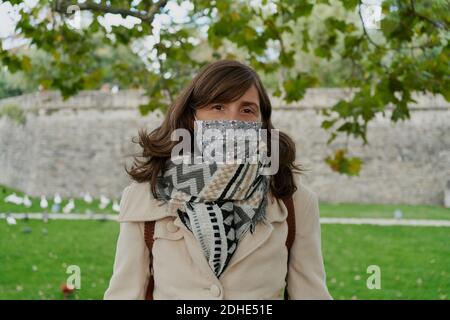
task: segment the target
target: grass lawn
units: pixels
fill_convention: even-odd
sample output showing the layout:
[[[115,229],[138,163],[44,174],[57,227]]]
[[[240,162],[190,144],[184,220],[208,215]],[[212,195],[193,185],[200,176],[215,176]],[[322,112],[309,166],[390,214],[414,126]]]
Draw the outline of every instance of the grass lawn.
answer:
[[[430,205],[379,204],[347,203],[334,204],[330,203],[320,202],[320,213],[322,217],[329,217],[362,218],[394,218],[394,212],[397,208],[401,210],[403,219],[425,219],[450,220],[450,208]]]
[[[322,226],[323,252],[327,275],[327,283],[334,299],[450,299],[450,229],[445,227],[374,226],[364,225],[332,225],[326,224]],[[366,268],[371,265],[376,265],[380,267],[381,273],[381,289],[367,289],[366,282],[369,275]]]
[[[335,299],[450,299],[450,230],[446,228],[424,227],[391,227],[348,225],[322,225],[323,248],[329,289]],[[19,219],[17,226],[8,226],[5,221],[0,220],[0,299],[61,299],[60,286],[68,276],[65,272],[68,265],[78,265],[81,269],[81,289],[76,292],[75,299],[101,299],[111,276],[116,241],[119,229],[117,222],[51,220],[48,224],[35,220],[24,221]],[[381,290],[370,290],[366,288],[367,270],[368,265],[378,265],[381,269]],[[31,228],[31,232],[24,234],[23,229],[27,226]],[[47,235],[42,232],[43,228],[48,230]]]
[[[112,265],[114,257],[115,244],[119,229],[118,223],[114,222],[94,221],[73,221],[51,220],[46,224],[39,220],[30,220],[26,222],[18,219],[17,225],[8,226],[5,221],[0,220],[0,299],[63,299],[60,286],[67,279],[66,268],[70,265],[78,265],[81,269],[81,288],[76,295],[79,299],[101,299],[112,273]],[[31,233],[22,232],[25,226],[31,227]],[[47,228],[47,236],[42,232],[43,228]]]

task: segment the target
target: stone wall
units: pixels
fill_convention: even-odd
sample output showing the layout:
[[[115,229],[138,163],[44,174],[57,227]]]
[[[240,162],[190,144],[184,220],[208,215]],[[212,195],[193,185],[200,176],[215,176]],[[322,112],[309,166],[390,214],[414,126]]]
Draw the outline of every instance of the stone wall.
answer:
[[[154,129],[163,119],[159,111],[143,118],[136,107],[147,100],[141,91],[122,91],[114,94],[96,91],[87,91],[65,101],[55,92],[43,92],[0,100],[0,108],[5,105],[17,106],[25,111],[26,121],[23,125],[4,116],[0,118],[0,183],[22,190],[32,195],[52,195],[57,192],[64,196],[78,196],[85,191],[97,196],[102,194],[112,197],[120,197],[121,191],[130,181],[123,168],[125,164],[130,166],[133,158],[125,156],[140,150],[130,141],[140,128]],[[305,183],[318,193],[321,200],[335,202],[398,203],[443,205],[445,185],[450,179],[450,106],[440,97],[419,96],[417,105],[411,106],[411,120],[393,124],[388,118],[378,118],[369,125],[368,134],[369,145],[364,146],[360,140],[348,139],[351,154],[361,157],[365,162],[360,176],[348,177],[332,172],[323,160],[335,149],[345,145],[346,138],[342,137],[327,146],[328,133],[320,128],[321,118],[319,110],[330,106],[340,98],[348,95],[345,91],[333,89],[316,89],[308,91],[307,96],[296,106],[281,106],[281,102],[273,98],[273,122],[276,127],[292,136],[296,142],[298,160],[308,169],[304,177]]]

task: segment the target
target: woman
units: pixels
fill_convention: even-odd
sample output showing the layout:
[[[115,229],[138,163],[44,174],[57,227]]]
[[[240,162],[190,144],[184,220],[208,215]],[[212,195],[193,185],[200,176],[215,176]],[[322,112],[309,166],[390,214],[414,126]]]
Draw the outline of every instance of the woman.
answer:
[[[295,163],[295,144],[287,135],[280,132],[278,136],[278,150],[271,151],[271,103],[258,75],[249,67],[236,61],[222,60],[208,65],[201,70],[170,108],[161,126],[149,133],[139,130],[139,143],[143,150],[128,173],[134,181],[125,188],[121,198],[119,219],[120,229],[112,277],[104,299],[144,299],[149,279],[149,253],[144,240],[144,221],[155,221],[152,265],[154,284],[153,299],[282,299],[286,285],[290,299],[331,299],[326,284],[321,248],[318,199],[315,193],[300,182],[301,167]],[[206,128],[222,133],[229,129],[246,129],[250,132],[258,132],[266,128],[269,142],[265,143],[258,137],[258,144],[245,144],[244,161],[239,164],[219,160],[221,153],[202,136],[198,144],[199,130]],[[192,134],[187,154],[190,160],[209,149],[215,157],[212,161],[187,164],[175,161],[177,155],[171,154],[178,141],[172,141],[171,134],[180,129]],[[296,231],[288,262],[288,251],[285,244],[288,230],[286,206],[279,200],[291,196],[294,202]],[[269,175],[261,173],[268,162],[260,160],[249,163],[247,156],[265,150],[270,159],[278,159],[277,171]],[[215,147],[222,146],[223,140],[215,140]]]

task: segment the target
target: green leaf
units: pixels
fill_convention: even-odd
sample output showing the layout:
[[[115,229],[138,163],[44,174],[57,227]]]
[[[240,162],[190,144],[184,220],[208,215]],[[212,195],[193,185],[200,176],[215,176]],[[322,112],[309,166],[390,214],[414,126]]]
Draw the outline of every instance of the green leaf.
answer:
[[[326,27],[330,30],[338,30],[342,32],[346,31],[347,25],[345,21],[341,20],[339,20],[333,17],[330,17],[326,19],[325,22]]]
[[[314,6],[306,1],[304,0],[300,1],[295,1],[295,4],[293,8],[292,17],[294,20],[300,17],[302,17],[309,16],[311,13]]]
[[[287,80],[283,82],[283,86],[285,91],[285,101],[290,102],[297,101],[303,98],[307,88],[312,87],[317,83],[317,78],[306,73],[298,73],[295,78]]]
[[[351,115],[351,107],[349,103],[346,101],[342,100],[337,103],[331,108],[333,112],[334,111],[337,112],[341,118],[345,118]]]
[[[138,106],[141,115],[144,116],[158,109],[164,112],[168,109],[168,105],[157,99],[151,99],[148,103],[139,105],[139,108]]]
[[[362,161],[360,158],[354,157],[347,157],[346,154],[348,150],[346,149],[337,149],[333,157],[328,155],[325,159],[325,162],[328,163],[329,167],[334,171],[345,174],[350,176],[354,176],[359,175],[361,169]]]
[[[341,0],[341,2],[342,2],[345,9],[350,10],[354,9],[358,4],[360,2],[357,0]]]
[[[24,56],[22,59],[21,65],[21,69],[25,71],[30,71],[32,67],[30,58],[28,56]]]
[[[325,129],[328,129],[332,127],[336,121],[337,120],[325,120],[321,123],[321,127]]]

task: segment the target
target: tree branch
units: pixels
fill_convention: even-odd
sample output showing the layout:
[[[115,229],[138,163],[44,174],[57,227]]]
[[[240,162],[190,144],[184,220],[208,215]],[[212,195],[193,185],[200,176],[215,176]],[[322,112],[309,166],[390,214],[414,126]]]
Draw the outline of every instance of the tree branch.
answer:
[[[87,1],[82,3],[77,3],[76,6],[81,10],[85,10],[95,12],[108,13],[115,14],[119,14],[123,16],[132,16],[138,18],[144,22],[150,25],[153,21],[154,17],[159,11],[162,8],[167,4],[168,0],[160,0],[149,7],[148,11],[134,11],[130,9],[124,8],[119,8],[97,3],[91,1]],[[54,11],[58,12],[62,14],[68,14],[67,9],[74,4],[72,4],[71,1],[66,0],[55,1]]]
[[[423,15],[418,13],[415,8],[415,1],[413,0],[410,1],[411,6],[411,10],[414,16],[433,25],[435,28],[440,29],[448,29],[448,28],[443,22],[442,24],[427,17]]]

